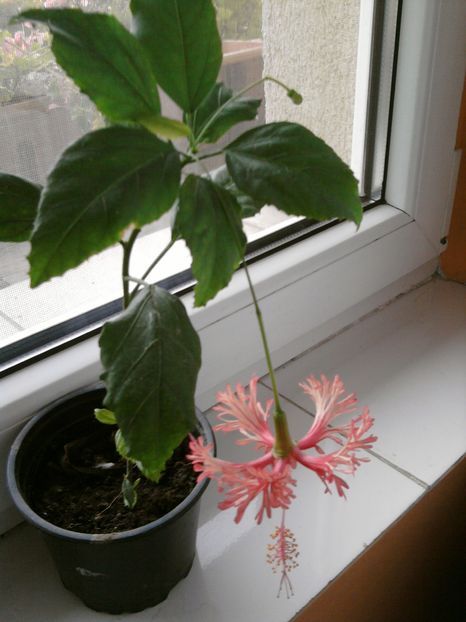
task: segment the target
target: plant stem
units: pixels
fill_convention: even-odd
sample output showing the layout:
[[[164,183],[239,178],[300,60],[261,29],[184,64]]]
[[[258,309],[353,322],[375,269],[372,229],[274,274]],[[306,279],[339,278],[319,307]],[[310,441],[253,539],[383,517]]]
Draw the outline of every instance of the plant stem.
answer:
[[[264,82],[269,81],[275,83],[285,89],[288,93],[292,91],[289,87],[279,80],[269,76],[265,76],[252,83],[235,94],[222,105],[215,112],[203,128],[199,136],[191,145],[191,150],[195,152],[197,150],[197,146],[201,143],[203,138],[208,130],[214,122],[220,115],[226,107],[252,89]]]
[[[128,240],[120,242],[123,248],[122,278],[123,284],[123,302],[124,308],[127,308],[131,300],[129,288],[129,282],[127,278],[129,275],[129,268],[131,252],[134,244],[139,233],[141,229],[135,228],[132,232]]]
[[[243,265],[252,297],[258,322],[268,370],[270,376],[275,404],[274,420],[275,434],[274,454],[280,457],[284,457],[289,454],[293,446],[293,443],[289,431],[286,414],[281,407],[276,379],[265,329],[262,314],[247,266],[246,260],[243,260]]]
[[[293,90],[281,81],[271,76],[266,76],[262,79],[264,79],[264,81],[269,81],[275,83],[281,87],[288,92]]]
[[[222,149],[221,150],[215,151],[207,154],[201,155],[195,159],[198,161],[198,162],[202,160],[217,156],[217,155],[221,155],[225,152]]]
[[[181,167],[183,167],[187,164],[189,164],[193,162],[194,160],[192,156],[191,155],[179,150],[177,150],[177,153],[184,158],[181,162]]]
[[[147,277],[159,262],[171,248],[177,240],[178,238],[174,237],[170,241],[157,257],[154,260],[146,270],[140,279],[135,279],[129,276],[129,280],[132,280],[138,283],[138,284],[133,291],[131,295],[131,300],[135,296],[140,289],[144,282]]]
[[[273,416],[275,432],[275,441],[273,449],[274,454],[278,457],[285,457],[289,455],[294,446],[289,430],[286,414],[281,407],[279,394],[266,333],[261,310],[258,301],[251,279],[246,260],[243,258],[243,265],[252,297],[257,319],[266,360],[267,367],[271,380],[273,393],[275,404],[275,411]],[[205,158],[194,155],[195,160],[204,168],[208,177],[211,178],[210,172],[206,168],[204,164],[201,160]],[[236,239],[238,247],[243,253],[243,248],[239,239]]]
[[[130,276],[128,276],[124,278],[129,282],[133,282],[145,287],[149,287],[150,285],[150,283],[136,277]]]
[[[144,273],[141,278],[141,280],[145,280],[149,274],[157,264],[165,255],[179,238],[175,237],[170,240],[170,241],[157,257],[154,260]]]
[[[134,228],[127,241],[120,240],[123,250],[122,274],[123,290],[123,304],[125,310],[131,301],[131,297],[129,289],[129,268],[132,249],[137,238],[140,232],[140,228]],[[126,458],[126,477],[128,478],[130,470],[129,460]]]
[[[257,319],[259,325],[261,337],[265,354],[267,366],[271,379],[273,395],[275,400],[275,404],[277,411],[282,411],[280,404],[278,389],[274,372],[264,324],[262,314],[252,282],[247,265],[246,260],[243,260],[243,265],[252,297]]]

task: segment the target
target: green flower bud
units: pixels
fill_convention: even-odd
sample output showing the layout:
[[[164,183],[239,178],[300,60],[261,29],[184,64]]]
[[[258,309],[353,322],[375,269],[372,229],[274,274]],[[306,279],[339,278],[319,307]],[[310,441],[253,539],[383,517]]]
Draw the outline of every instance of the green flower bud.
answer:
[[[295,105],[299,105],[302,103],[303,99],[302,95],[297,92],[297,91],[293,89],[289,89],[291,90],[288,90],[287,95],[292,101]]]

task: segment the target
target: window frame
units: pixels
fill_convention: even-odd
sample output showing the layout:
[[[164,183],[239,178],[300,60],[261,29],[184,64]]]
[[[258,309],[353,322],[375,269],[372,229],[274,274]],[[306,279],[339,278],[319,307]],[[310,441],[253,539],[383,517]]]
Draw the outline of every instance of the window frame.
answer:
[[[387,300],[432,274],[435,269],[448,223],[460,156],[453,150],[465,67],[462,25],[466,16],[465,4],[460,0],[403,0],[399,49],[385,196],[386,202],[369,210],[358,232],[351,223],[342,223],[254,263],[251,268],[270,337],[273,361],[276,366],[320,342]],[[202,340],[204,362],[198,382],[197,403],[203,409],[214,403],[216,390],[233,380],[245,381],[251,373],[263,374],[266,370],[245,277],[240,270],[234,276],[230,286],[205,308],[194,309],[192,292],[181,297]],[[44,404],[69,391],[96,380],[100,370],[97,336],[94,336],[0,379],[0,432],[22,421]],[[326,294],[314,297],[314,291]]]
[[[355,112],[351,166],[357,178],[361,179],[361,190],[369,190],[363,179],[365,169],[372,166],[375,150],[385,153],[387,145],[387,126],[390,116],[392,86],[388,78],[397,62],[392,49],[398,33],[397,15],[403,0],[380,0],[376,5],[374,0],[360,0],[360,22],[358,39]],[[84,312],[64,313],[60,319],[50,320],[49,325],[41,328],[34,326],[11,336],[0,351],[0,378],[6,376],[93,336],[98,335],[104,323],[121,310],[122,301],[121,296],[95,305]],[[270,232],[249,243],[246,256],[249,264],[262,259],[268,255],[335,225],[335,221],[320,223],[306,219],[300,219],[292,224],[273,228]],[[189,268],[183,269],[158,281],[159,285],[180,296],[191,291],[196,283]],[[382,171],[377,180],[379,185],[376,193],[363,191],[362,201],[365,210],[381,203],[381,191],[384,181],[384,176]],[[225,52],[224,60],[228,66],[239,56],[246,56],[243,52]],[[377,108],[381,88],[383,92],[382,110],[381,114],[370,113],[370,109]],[[262,47],[261,43],[252,50],[255,56]],[[383,64],[385,75],[381,77]],[[251,49],[246,54],[251,56]]]

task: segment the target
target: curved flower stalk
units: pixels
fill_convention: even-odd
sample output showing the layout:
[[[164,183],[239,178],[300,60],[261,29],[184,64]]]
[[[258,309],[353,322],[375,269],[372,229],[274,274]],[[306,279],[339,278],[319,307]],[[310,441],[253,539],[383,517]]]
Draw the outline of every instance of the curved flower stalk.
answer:
[[[191,438],[189,456],[200,481],[207,477],[217,482],[219,491],[225,495],[219,505],[219,509],[236,508],[235,522],[239,523],[248,507],[257,497],[261,500],[255,519],[259,525],[265,516],[270,518],[274,509],[287,510],[295,497],[293,471],[299,464],[315,472],[325,486],[325,492],[330,492],[333,486],[340,497],[344,497],[348,484],[340,475],[353,474],[362,463],[368,461],[368,457],[358,454],[359,450],[370,449],[377,437],[367,434],[373,423],[367,407],[347,424],[335,425],[334,420],[341,415],[356,411],[357,400],[354,394],[343,397],[346,389],[338,375],[331,381],[322,374],[320,380],[311,375],[300,385],[315,403],[315,417],[306,434],[297,441],[292,441],[287,454],[277,451],[277,432],[273,434],[268,424],[273,400],[268,401],[264,408],[257,399],[257,376],[251,379],[248,392],[242,385],[237,385],[235,394],[230,386],[218,395],[219,404],[215,407],[220,423],[213,429],[225,432],[238,432],[243,436],[235,442],[240,445],[250,444],[263,455],[258,458],[242,463],[230,462],[211,456],[211,445],[205,445],[201,437]],[[296,553],[296,544],[290,545],[291,533],[283,524],[271,535],[276,542],[269,547],[269,560],[275,570],[281,565],[282,577],[280,588],[285,584],[287,595],[291,590],[288,573],[295,565],[291,562]],[[334,451],[326,453],[320,444],[325,440],[333,441],[336,446]]]

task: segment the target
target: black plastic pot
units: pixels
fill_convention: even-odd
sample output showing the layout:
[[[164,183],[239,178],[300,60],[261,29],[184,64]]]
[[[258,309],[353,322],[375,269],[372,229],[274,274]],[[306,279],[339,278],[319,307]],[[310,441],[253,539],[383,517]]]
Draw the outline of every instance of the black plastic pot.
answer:
[[[87,534],[70,531],[51,524],[32,510],[29,504],[35,484],[37,469],[51,444],[72,438],[80,428],[94,419],[94,408],[101,405],[104,394],[103,385],[95,385],[72,393],[44,408],[26,425],[13,444],[8,461],[8,485],[14,502],[26,520],[42,532],[64,585],[92,609],[112,613],[135,612],[154,605],[165,599],[172,588],[189,573],[195,554],[195,544],[201,496],[208,485],[207,479],[197,485],[179,505],[163,517],[136,529],[110,534]],[[212,430],[202,413],[197,412],[199,430],[210,444],[214,442]]]

